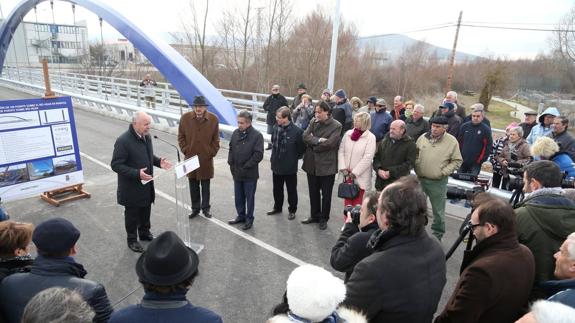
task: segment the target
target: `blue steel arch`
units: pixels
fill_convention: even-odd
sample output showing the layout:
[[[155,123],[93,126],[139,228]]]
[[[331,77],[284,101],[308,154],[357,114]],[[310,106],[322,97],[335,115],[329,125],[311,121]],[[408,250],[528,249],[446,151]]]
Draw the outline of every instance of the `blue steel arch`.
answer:
[[[208,109],[217,115],[221,123],[237,126],[236,112],[231,103],[199,72],[181,55],[174,49],[163,41],[154,41],[139,28],[114,9],[96,0],[61,0],[79,5],[96,14],[116,29],[138,49],[164,76],[176,89],[185,100],[191,104],[195,95],[203,95],[208,103]],[[14,32],[26,14],[38,4],[48,0],[23,0],[14,8],[0,27],[0,74]]]

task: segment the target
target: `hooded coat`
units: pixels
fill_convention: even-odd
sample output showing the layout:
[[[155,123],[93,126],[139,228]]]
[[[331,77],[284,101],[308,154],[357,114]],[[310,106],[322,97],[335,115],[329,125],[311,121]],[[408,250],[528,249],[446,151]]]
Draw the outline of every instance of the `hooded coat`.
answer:
[[[552,127],[544,127],[544,119],[545,115],[552,115],[556,117],[561,115],[556,107],[549,107],[539,116],[538,120],[538,124],[533,127],[530,132],[526,139],[529,144],[533,145],[538,137],[547,136],[552,133]]]
[[[517,216],[517,233],[519,242],[528,247],[532,252],[535,258],[536,271],[535,280],[535,284],[554,279],[555,260],[553,255],[555,254],[570,233],[575,232],[575,202],[567,197],[560,195],[560,188],[543,188],[534,192],[517,205],[515,212]]]

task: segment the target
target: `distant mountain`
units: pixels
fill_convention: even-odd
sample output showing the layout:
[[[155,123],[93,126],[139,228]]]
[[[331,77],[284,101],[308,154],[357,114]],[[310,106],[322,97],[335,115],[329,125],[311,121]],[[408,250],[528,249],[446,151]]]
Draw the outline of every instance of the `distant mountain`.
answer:
[[[428,49],[429,53],[435,53],[440,60],[448,60],[451,55],[451,50],[446,48],[440,47],[399,34],[390,34],[386,35],[365,37],[360,37],[358,43],[360,47],[366,49],[371,47],[387,59],[392,61],[398,58],[402,54],[403,49],[420,43],[425,44]],[[456,61],[473,60],[479,58],[479,56],[457,51],[456,54]]]

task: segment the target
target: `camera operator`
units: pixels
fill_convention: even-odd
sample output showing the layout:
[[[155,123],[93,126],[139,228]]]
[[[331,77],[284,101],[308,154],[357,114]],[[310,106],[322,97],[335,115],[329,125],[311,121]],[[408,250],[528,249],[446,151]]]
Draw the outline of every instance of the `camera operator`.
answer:
[[[519,242],[527,246],[532,252],[535,258],[536,269],[535,284],[530,297],[533,300],[543,296],[537,284],[554,279],[554,260],[553,256],[570,233],[575,231],[575,201],[563,196],[561,187],[562,175],[559,166],[551,161],[543,160],[534,162],[524,167],[524,192],[529,194],[522,202],[518,203],[515,212],[517,216],[517,232]]]
[[[520,127],[513,127],[508,130],[509,138],[507,142],[504,145],[500,154],[495,154],[494,160],[499,167],[497,173],[494,166],[493,180],[492,187],[499,188],[500,181],[502,180],[501,188],[507,190],[509,189],[508,185],[509,181],[509,174],[518,175],[518,173],[522,167],[531,161],[531,154],[529,148],[529,146],[523,137],[523,129]]]
[[[346,207],[345,211],[346,215],[346,220],[341,234],[335,245],[332,249],[330,261],[332,267],[341,272],[345,272],[345,282],[347,282],[356,264],[373,252],[373,249],[367,247],[367,243],[371,235],[378,227],[376,216],[378,197],[376,192],[373,191],[366,194],[363,200],[360,208],[357,206],[350,208]]]

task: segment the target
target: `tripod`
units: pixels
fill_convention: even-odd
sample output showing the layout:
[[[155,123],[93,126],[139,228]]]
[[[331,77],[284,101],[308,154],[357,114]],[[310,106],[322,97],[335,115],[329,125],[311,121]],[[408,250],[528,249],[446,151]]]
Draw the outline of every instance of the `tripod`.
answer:
[[[446,261],[449,259],[465,238],[467,236],[468,239],[466,245],[466,251],[471,250],[474,238],[473,233],[471,229],[471,225],[470,220],[473,209],[466,217],[466,218],[460,229],[460,234],[454,243],[450,248],[446,254]]]

